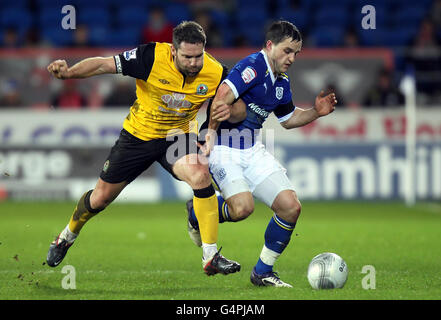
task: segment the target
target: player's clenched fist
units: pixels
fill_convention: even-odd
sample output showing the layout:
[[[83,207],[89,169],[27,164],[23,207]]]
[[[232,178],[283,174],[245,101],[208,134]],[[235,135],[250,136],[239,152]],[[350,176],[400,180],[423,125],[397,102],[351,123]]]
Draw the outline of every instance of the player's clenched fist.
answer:
[[[47,69],[53,76],[59,79],[65,79],[69,78],[69,74],[67,62],[64,60],[57,60],[51,63],[50,63]]]

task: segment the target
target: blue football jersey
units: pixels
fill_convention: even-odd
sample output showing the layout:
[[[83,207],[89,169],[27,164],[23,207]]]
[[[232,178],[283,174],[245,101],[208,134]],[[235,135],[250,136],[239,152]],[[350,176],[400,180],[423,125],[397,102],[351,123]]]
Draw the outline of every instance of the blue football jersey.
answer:
[[[283,73],[276,77],[270,67],[266,54],[264,50],[252,54],[238,62],[230,72],[224,81],[232,90],[236,98],[241,98],[245,103],[247,107],[247,117],[241,122],[233,124],[227,121],[223,121],[220,125],[218,133],[218,144],[228,145],[232,147],[246,148],[252,146],[264,122],[273,111],[281,123],[289,119],[294,111],[295,107],[292,103],[292,96],[289,78],[287,74]],[[234,135],[239,135],[240,139],[250,140],[251,142],[246,142],[234,143]],[[230,136],[227,140],[225,136]]]

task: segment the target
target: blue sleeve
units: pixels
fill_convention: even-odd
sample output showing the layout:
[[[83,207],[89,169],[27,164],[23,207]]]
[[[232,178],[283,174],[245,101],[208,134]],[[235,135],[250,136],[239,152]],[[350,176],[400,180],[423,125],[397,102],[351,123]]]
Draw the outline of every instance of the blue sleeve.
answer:
[[[290,83],[288,79],[286,83],[283,87],[284,87],[284,89],[283,96],[280,102],[282,104],[286,104],[292,102],[293,98],[292,96],[292,92],[290,87]]]
[[[284,80],[283,90],[284,92],[279,104],[274,111],[274,113],[280,122],[283,122],[289,119],[293,113],[296,107],[293,103],[292,98],[292,94],[290,86],[289,78],[285,78],[286,82]]]
[[[264,81],[266,70],[266,66],[264,65],[258,60],[247,57],[235,65],[235,66],[230,72],[224,82],[228,84],[232,90],[234,94],[236,99],[249,89],[260,83]]]
[[[292,101],[289,101],[289,102],[281,104],[280,103],[274,111],[274,115],[275,114],[279,121],[279,122],[283,122],[289,119],[292,115],[296,108]]]

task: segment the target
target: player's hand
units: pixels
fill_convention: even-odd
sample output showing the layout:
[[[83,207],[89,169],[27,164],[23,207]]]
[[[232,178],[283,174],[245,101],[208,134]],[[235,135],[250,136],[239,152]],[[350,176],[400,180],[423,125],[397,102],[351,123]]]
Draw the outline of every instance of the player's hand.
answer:
[[[214,146],[215,140],[217,137],[216,131],[211,129],[208,129],[207,133],[205,136],[205,143],[206,144],[202,145],[198,142],[197,144],[201,150],[203,155],[207,157],[211,154],[210,153]]]
[[[335,107],[337,103],[337,99],[335,95],[335,93],[330,93],[326,95],[325,95],[324,91],[321,91],[319,95],[316,97],[315,102],[315,109],[317,113],[320,117],[323,116],[327,115],[335,110]]]
[[[231,106],[226,104],[221,104],[223,105],[218,105],[216,106],[212,105],[211,118],[219,122],[224,121],[230,118],[231,112]]]
[[[50,63],[47,69],[53,76],[59,79],[68,79],[69,77],[68,66],[66,61],[64,60],[57,60],[51,63]]]

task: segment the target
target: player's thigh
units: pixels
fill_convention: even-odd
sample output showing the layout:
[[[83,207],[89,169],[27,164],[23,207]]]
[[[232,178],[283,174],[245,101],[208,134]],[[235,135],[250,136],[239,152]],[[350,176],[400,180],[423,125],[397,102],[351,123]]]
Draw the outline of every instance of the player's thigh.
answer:
[[[115,144],[111,149],[102,169],[100,176],[101,180],[110,184],[118,184],[124,182],[130,183],[135,179],[143,172],[148,169],[161,153],[161,149],[165,150],[165,146],[161,140],[144,141],[130,134],[130,133],[123,129],[121,132],[119,137]]]
[[[179,179],[186,182],[194,189],[200,189],[208,187],[211,183],[211,178],[209,173],[208,162],[205,157],[196,153],[191,153],[193,154],[188,154],[180,158],[173,164],[172,169],[173,175]]]
[[[272,203],[279,192],[285,189],[293,189],[292,185],[286,175],[286,170],[273,155],[266,151],[265,147],[260,142],[253,147],[253,155],[249,158],[248,163],[244,171],[244,176],[250,186],[252,193],[271,208]]]
[[[200,189],[208,187],[211,183],[208,165],[208,160],[203,155],[198,153],[197,143],[197,135],[192,133],[188,133],[167,138],[167,145],[166,152],[162,155],[158,161],[175,179],[187,182],[193,189]]]
[[[265,177],[266,178],[254,187],[253,193],[254,197],[265,203],[268,207],[273,208],[276,199],[281,193],[282,195],[282,199],[286,198],[283,195],[286,194],[295,195],[294,188],[291,182],[283,170],[277,170]]]
[[[236,149],[223,146],[215,146],[212,151],[209,158],[209,168],[213,180],[225,200],[237,194],[243,192],[251,192],[250,188],[243,174],[243,169],[240,162],[240,155]]]

